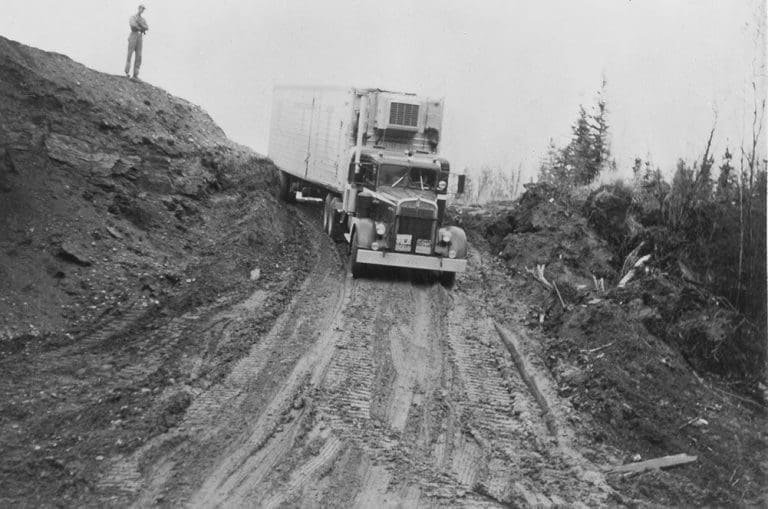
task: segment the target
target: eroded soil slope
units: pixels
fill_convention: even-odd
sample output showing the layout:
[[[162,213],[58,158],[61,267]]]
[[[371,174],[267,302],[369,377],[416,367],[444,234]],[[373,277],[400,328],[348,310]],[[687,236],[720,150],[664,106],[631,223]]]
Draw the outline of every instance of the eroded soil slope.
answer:
[[[237,359],[269,329],[305,276],[311,254],[302,239],[306,222],[292,209],[283,209],[268,191],[274,178],[272,165],[257,155],[229,141],[202,109],[148,84],[95,72],[60,55],[40,51],[0,38],[0,369],[3,374],[0,385],[0,499],[4,505],[70,504],[92,498],[106,457],[134,449],[173,426],[193,399],[194,387],[205,387],[223,378]],[[188,332],[198,319],[258,290],[265,297],[247,323],[214,323],[208,331]],[[244,342],[231,342],[228,333],[232,328],[250,331]]]

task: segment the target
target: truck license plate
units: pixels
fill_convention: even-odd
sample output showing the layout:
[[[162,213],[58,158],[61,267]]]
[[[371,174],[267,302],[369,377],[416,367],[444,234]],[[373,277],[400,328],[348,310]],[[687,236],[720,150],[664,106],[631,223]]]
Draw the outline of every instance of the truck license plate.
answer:
[[[395,247],[396,251],[411,251],[411,242],[412,236],[407,234],[397,234],[396,239],[396,245]]]
[[[419,254],[431,254],[431,244],[430,240],[426,239],[417,239],[416,243],[415,252]]]

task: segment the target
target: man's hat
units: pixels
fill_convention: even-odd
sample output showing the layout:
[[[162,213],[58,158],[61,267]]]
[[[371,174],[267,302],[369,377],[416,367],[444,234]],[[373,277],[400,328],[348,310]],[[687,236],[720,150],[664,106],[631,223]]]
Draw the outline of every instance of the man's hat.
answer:
[[[142,10],[146,10],[146,8],[144,4],[141,4],[137,7]]]

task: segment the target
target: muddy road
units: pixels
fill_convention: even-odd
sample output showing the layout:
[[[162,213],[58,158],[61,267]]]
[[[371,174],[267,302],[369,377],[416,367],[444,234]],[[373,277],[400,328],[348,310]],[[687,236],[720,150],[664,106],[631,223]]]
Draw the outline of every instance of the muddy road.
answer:
[[[451,291],[418,274],[398,272],[351,279],[342,245],[336,246],[320,232],[319,211],[305,207],[299,212],[318,228],[310,234],[320,248],[308,277],[268,333],[234,367],[224,381],[196,394],[181,423],[128,456],[113,458],[100,484],[115,502],[225,507],[240,506],[418,506],[593,505],[606,503],[611,495],[598,468],[573,449],[565,418],[547,387],[546,374],[525,358],[525,337],[495,321],[486,292],[496,275],[477,249],[472,251],[469,271],[459,277]],[[199,322],[198,333],[249,334],[238,325],[259,312],[267,295],[259,290],[246,299]]]

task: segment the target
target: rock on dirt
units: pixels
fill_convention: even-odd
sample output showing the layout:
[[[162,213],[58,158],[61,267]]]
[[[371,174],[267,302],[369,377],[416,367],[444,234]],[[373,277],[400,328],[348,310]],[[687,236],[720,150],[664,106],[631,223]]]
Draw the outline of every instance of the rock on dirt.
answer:
[[[85,250],[71,242],[63,242],[57,255],[61,258],[69,262],[75,263],[82,266],[90,266],[92,263],[91,259],[85,254]]]

